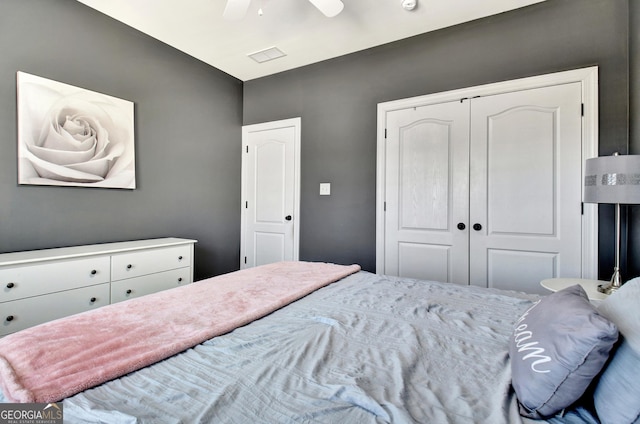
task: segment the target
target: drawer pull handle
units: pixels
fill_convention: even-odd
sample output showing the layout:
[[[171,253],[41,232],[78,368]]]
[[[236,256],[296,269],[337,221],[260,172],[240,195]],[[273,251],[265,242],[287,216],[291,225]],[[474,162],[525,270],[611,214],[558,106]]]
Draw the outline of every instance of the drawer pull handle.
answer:
[[[178,277],[178,282],[182,282],[183,280],[184,279],[180,277],[179,279]]]
[[[97,274],[97,270],[93,269],[95,270],[91,270],[91,275],[96,275]]]
[[[183,256],[179,256],[178,259],[180,262],[183,258]]]
[[[131,294],[132,292],[131,288],[130,290],[129,288],[126,292],[126,294]]]
[[[90,303],[95,303],[97,299],[94,297],[93,296],[90,300]]]
[[[132,264],[128,264],[126,268],[129,269],[131,269],[132,268]]]
[[[16,285],[12,282],[10,282],[5,286],[9,289],[13,288]]]
[[[14,320],[14,316],[12,315],[10,315],[6,317],[6,321],[10,322]]]

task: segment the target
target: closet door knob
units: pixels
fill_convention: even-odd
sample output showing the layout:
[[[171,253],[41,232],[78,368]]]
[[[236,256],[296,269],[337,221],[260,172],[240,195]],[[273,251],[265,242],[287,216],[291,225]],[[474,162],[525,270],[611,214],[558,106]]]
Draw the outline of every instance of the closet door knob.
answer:
[[[127,269],[131,269],[132,268],[132,264],[128,264],[126,267]]]
[[[90,274],[92,275],[96,275],[97,274],[97,270],[93,269],[95,270],[91,270]]]
[[[131,288],[130,290],[129,288],[126,292],[126,294],[131,294],[132,292]]]
[[[476,231],[480,231],[482,229],[482,225],[478,223],[476,223],[473,225],[473,229]]]
[[[10,283],[7,283],[6,287],[9,289],[13,288],[16,285],[12,282],[8,282]]]
[[[183,258],[183,256],[179,256],[178,259],[180,262]]]
[[[178,282],[182,282],[183,280],[184,279],[180,277],[179,279],[178,277]]]
[[[13,315],[10,315],[6,317],[6,321],[10,322],[13,321],[14,317]]]
[[[464,230],[466,227],[466,226],[463,222],[457,224],[457,228],[460,230]]]
[[[292,220],[292,216],[291,215],[287,215],[285,218],[286,221],[290,221]]]
[[[95,303],[97,299],[94,297],[93,296],[90,300],[90,303]]]

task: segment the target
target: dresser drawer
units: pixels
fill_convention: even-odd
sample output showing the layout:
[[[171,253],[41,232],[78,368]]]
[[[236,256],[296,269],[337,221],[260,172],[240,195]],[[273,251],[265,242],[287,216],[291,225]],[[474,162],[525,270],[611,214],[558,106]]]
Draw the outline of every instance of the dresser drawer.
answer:
[[[63,291],[103,283],[110,281],[110,256],[70,260],[63,260],[32,265],[19,265],[0,269],[0,303],[3,302],[31,297],[49,293]]]
[[[105,283],[97,285],[30,298],[13,301],[0,304],[0,337],[35,325],[109,304],[110,284]]]
[[[149,274],[185,267],[190,267],[191,263],[191,246],[185,245],[159,249],[155,249],[129,253],[120,254],[112,256],[112,281],[127,279]]]
[[[191,268],[187,267],[143,276],[119,281],[111,283],[111,303],[114,303],[138,297],[191,283]]]

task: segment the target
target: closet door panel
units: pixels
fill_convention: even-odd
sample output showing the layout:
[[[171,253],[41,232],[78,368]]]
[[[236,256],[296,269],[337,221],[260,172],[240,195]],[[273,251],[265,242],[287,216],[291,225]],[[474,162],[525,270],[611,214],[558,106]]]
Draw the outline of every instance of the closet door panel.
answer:
[[[457,229],[457,223],[467,223],[468,217],[468,106],[459,102],[449,102],[390,112],[387,116],[387,127],[385,193],[386,210],[385,217],[385,272],[391,275],[468,284],[468,231]]]
[[[539,285],[539,281],[546,279],[546,276],[555,273],[557,269],[558,254],[551,252],[544,252],[517,250],[488,249],[487,254],[487,267],[489,286],[494,288],[521,291],[532,293],[547,294],[549,293]],[[538,283],[532,285],[532,281],[537,281]]]
[[[450,155],[449,122],[429,120],[410,124],[400,130],[398,160],[399,170],[399,227],[403,229],[430,230],[447,230],[450,205],[449,194]]]
[[[528,292],[544,292],[539,283],[542,279],[568,275],[581,275],[581,169],[581,87],[579,82],[472,99],[471,107],[470,221],[480,226],[470,232],[470,272],[472,284],[491,287],[515,287]]]
[[[488,118],[487,149],[487,224],[492,234],[550,235],[554,234],[555,198],[555,153],[554,121],[556,117],[556,110],[552,108],[519,107]]]
[[[443,266],[444,264],[451,265],[451,259],[450,254],[452,249],[448,246],[441,246],[433,244],[400,242],[398,245],[398,274],[402,276],[411,276],[411,278],[415,278],[434,281],[449,281],[451,272],[449,266]]]

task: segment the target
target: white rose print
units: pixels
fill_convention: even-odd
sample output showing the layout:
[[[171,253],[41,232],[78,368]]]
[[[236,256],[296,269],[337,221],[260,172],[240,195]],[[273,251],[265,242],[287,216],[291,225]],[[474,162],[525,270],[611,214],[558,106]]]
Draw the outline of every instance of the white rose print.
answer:
[[[19,184],[58,185],[135,189],[135,169],[133,125],[133,103],[105,95],[19,72],[18,76],[19,162]]]

